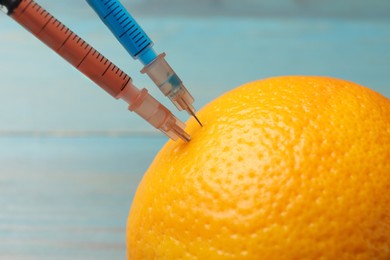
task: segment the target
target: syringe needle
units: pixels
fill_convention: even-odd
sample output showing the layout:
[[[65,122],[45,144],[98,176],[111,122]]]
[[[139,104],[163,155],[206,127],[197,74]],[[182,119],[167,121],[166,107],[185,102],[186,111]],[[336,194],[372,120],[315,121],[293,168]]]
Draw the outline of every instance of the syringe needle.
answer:
[[[200,121],[195,114],[196,113],[192,113],[193,118],[194,117],[201,127],[203,127],[203,125]]]
[[[189,106],[183,98],[182,102],[185,104],[186,108],[186,112],[187,111],[194,117],[201,127],[203,127],[203,125],[198,118],[195,113],[195,109],[190,105]]]

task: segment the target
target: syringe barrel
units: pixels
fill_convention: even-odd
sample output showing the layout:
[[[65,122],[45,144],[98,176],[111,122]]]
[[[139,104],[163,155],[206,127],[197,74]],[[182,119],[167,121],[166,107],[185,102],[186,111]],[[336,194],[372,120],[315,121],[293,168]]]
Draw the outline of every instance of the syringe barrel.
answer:
[[[86,0],[90,6],[91,6],[101,19],[112,32],[118,40],[134,59],[139,59],[145,66],[156,58],[157,56],[153,49],[152,50],[153,43],[146,33],[142,29],[136,21],[118,0]]]
[[[131,83],[131,78],[81,38],[64,25],[38,4],[32,0],[22,0],[19,5],[10,15],[15,20],[34,35],[86,76],[115,98],[119,98],[121,95],[120,93],[127,87],[133,87]]]

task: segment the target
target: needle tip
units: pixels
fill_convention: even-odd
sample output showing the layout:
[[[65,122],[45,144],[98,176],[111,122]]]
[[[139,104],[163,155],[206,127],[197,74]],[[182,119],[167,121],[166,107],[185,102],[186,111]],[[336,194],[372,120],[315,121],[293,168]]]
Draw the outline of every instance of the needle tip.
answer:
[[[190,135],[185,132],[180,126],[176,125],[175,125],[172,130],[173,130],[177,137],[178,137],[184,141],[185,142],[189,142],[191,140]]]
[[[203,125],[200,121],[195,114],[195,112],[191,109],[189,108],[188,110],[193,117],[194,117],[201,127],[203,127]]]
[[[200,121],[196,116],[194,113],[193,116],[199,124],[202,128],[203,126],[203,125]]]
[[[188,113],[194,117],[201,127],[203,127],[203,125],[200,121],[195,114],[195,110],[191,105],[187,104],[186,100],[182,98],[181,101],[183,103],[183,107]]]

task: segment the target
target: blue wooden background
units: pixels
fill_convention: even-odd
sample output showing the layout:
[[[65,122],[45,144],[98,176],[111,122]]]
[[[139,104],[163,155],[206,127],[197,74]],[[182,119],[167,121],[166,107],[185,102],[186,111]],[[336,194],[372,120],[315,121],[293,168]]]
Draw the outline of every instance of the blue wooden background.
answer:
[[[143,174],[157,152],[167,139],[127,110],[126,103],[112,99],[4,14],[0,16],[0,259],[125,259],[125,224],[134,193]],[[155,49],[159,52],[166,51],[168,60],[181,77],[196,99],[196,107],[201,107],[222,93],[246,82],[271,76],[296,74],[333,76],[353,81],[370,87],[390,98],[390,0],[328,0],[279,0],[275,1],[255,0],[123,0],[155,43]],[[38,2],[132,76],[137,87],[145,87],[173,111],[174,107],[158,92],[149,79],[139,73],[141,65],[129,57],[84,1],[76,0],[59,1],[42,0]],[[186,113],[176,113],[181,119],[186,120]]]

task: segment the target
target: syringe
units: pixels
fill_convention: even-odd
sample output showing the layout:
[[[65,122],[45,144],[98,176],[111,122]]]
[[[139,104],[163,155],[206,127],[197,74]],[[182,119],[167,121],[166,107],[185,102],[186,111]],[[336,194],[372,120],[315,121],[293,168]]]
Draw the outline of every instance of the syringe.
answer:
[[[118,40],[134,59],[139,59],[145,67],[140,71],[147,74],[159,88],[165,96],[167,96],[176,106],[180,110],[185,110],[197,120],[200,125],[202,125],[195,114],[196,112],[192,105],[194,100],[178,76],[170,66],[165,59],[165,52],[157,56],[153,48],[153,43],[135,20],[118,0],[86,0]]]
[[[129,110],[135,112],[155,127],[160,130],[173,140],[180,138],[186,141],[190,141],[190,136],[184,131],[185,125],[179,120],[165,107],[161,104],[148,93],[146,89],[140,90],[133,85],[130,77],[77,35],[69,29],[33,0],[0,0],[0,9],[4,11],[11,17],[72,65],[90,79],[112,96],[118,99],[120,98],[129,104]]]

